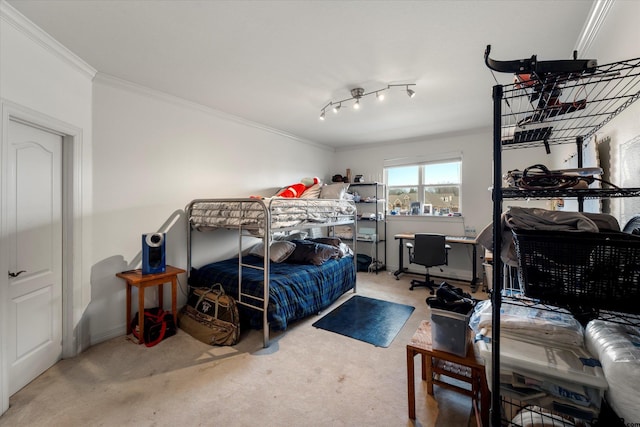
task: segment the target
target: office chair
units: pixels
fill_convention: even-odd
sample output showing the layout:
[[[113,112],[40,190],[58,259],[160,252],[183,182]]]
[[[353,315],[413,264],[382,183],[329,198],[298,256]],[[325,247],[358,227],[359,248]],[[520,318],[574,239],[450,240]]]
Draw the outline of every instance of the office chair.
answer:
[[[418,280],[412,280],[410,290],[412,290],[416,287],[426,287],[430,289],[430,294],[434,294],[435,282],[430,278],[429,271],[429,267],[434,267],[448,264],[448,252],[451,247],[445,243],[445,235],[428,233],[419,233],[415,234],[414,243],[409,242],[405,244],[409,250],[409,259],[410,263],[421,265],[426,267],[427,269],[424,281]]]

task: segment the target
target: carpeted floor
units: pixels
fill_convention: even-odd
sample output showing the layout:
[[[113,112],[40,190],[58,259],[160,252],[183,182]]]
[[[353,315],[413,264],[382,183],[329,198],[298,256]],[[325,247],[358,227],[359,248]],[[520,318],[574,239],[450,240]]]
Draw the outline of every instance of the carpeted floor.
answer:
[[[475,424],[469,399],[447,389],[435,388],[435,396],[425,396],[426,387],[418,378],[416,399],[417,419],[411,422],[407,415],[406,345],[422,319],[429,318],[425,289],[408,290],[410,275],[397,281],[388,272],[376,274],[358,273],[358,295],[416,306],[415,311],[388,348],[375,347],[367,343],[313,327],[319,316],[313,316],[291,325],[287,332],[272,334],[271,346],[262,349],[262,331],[245,331],[239,344],[233,347],[210,347],[181,332],[152,348],[135,345],[124,337],[116,338],[92,347],[76,358],[61,361],[11,398],[9,410],[0,419],[0,426],[153,426],[178,425],[201,426],[441,426],[466,426]],[[342,296],[327,312],[341,304],[354,294],[349,293]],[[478,290],[477,297],[487,296]]]

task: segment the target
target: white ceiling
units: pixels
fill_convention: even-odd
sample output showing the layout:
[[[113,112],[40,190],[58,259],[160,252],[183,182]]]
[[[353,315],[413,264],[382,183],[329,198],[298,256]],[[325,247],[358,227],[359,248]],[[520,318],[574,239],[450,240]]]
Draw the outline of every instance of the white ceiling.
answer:
[[[537,54],[539,59],[569,59],[592,7],[592,1],[481,1],[198,1],[8,0],[8,3],[100,72],[173,95],[275,129],[298,138],[337,147],[347,147],[361,144],[433,138],[440,134],[464,132],[491,126],[491,87],[496,81],[482,59],[486,45],[491,43],[493,59],[518,59]],[[390,90],[384,103],[377,103],[374,96],[363,98],[361,111],[343,108],[339,115],[328,112],[325,122],[319,120],[320,109],[331,101],[347,98],[352,87],[362,87],[367,92],[397,83],[415,83],[416,96],[410,100],[402,88]],[[495,75],[502,84],[512,81],[512,75]]]

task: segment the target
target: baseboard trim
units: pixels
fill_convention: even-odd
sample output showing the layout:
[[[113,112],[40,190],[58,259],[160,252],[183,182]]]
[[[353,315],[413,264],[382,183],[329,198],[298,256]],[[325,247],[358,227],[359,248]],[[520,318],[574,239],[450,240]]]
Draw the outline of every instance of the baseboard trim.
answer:
[[[97,345],[98,344],[109,340],[115,338],[125,335],[126,325],[122,324],[118,326],[106,331],[100,332],[102,333],[94,334],[90,335],[89,340],[89,346]]]

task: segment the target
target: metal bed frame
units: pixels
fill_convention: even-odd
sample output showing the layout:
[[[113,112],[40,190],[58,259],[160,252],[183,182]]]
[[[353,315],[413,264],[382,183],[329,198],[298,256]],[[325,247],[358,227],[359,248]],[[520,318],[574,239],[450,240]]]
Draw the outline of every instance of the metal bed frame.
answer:
[[[184,208],[187,216],[187,276],[190,277],[192,266],[192,235],[194,231],[204,232],[218,229],[237,230],[238,242],[238,304],[262,312],[263,320],[263,347],[269,347],[269,324],[267,319],[270,283],[270,241],[274,232],[284,232],[314,228],[330,228],[331,234],[335,226],[352,225],[354,230],[351,246],[354,253],[353,260],[356,269],[356,231],[357,214],[355,205],[352,201],[328,199],[300,199],[278,198],[267,199],[251,198],[232,198],[228,199],[195,199]],[[243,252],[243,237],[261,237],[264,249],[262,266],[255,266],[242,262]],[[242,267],[262,270],[264,278],[263,283],[263,293],[261,298],[244,293],[242,287]],[[295,225],[279,226],[273,222],[284,208],[290,215],[296,215]],[[350,213],[338,211],[337,206],[349,207]],[[250,300],[259,301],[261,305],[254,304]],[[318,217],[327,219],[319,222]],[[352,291],[356,291],[355,283]]]

